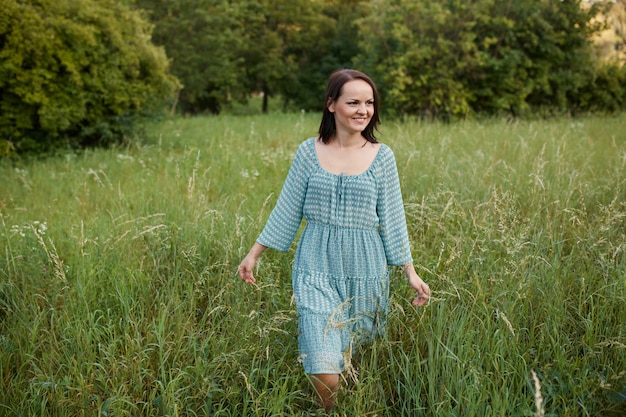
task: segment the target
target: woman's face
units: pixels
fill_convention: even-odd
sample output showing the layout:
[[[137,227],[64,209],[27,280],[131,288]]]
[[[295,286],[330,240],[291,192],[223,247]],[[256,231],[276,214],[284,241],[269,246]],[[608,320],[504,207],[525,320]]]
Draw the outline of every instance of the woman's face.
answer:
[[[330,112],[334,113],[335,120],[337,131],[345,131],[348,133],[360,133],[368,126],[374,114],[374,97],[372,88],[368,83],[362,80],[352,80],[343,85],[340,96],[334,101],[329,104],[328,108]]]

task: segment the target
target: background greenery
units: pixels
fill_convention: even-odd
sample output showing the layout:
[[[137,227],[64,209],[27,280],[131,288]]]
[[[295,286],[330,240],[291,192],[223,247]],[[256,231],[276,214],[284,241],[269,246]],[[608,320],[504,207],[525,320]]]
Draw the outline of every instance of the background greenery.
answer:
[[[603,2],[524,0],[520,1],[466,0],[433,1],[425,0],[241,0],[233,3],[220,0],[187,0],[183,1],[133,0],[133,4],[148,11],[148,16],[155,24],[155,43],[163,45],[173,61],[172,70],[186,87],[181,92],[180,103],[185,112],[217,111],[234,99],[246,99],[253,90],[266,96],[281,95],[288,104],[307,110],[320,110],[327,74],[340,67],[356,67],[372,75],[379,84],[388,110],[401,114],[414,114],[433,117],[464,117],[476,113],[519,115],[530,111],[555,112],[623,109],[626,104],[626,72],[619,63],[602,61],[593,46],[594,35],[604,28],[602,17],[609,8],[626,9],[626,3]],[[624,48],[625,41],[614,46]],[[608,81],[613,88],[604,88]]]
[[[5,156],[17,152],[39,152],[59,147],[105,145],[120,141],[132,128],[138,113],[159,109],[165,97],[171,96],[178,83],[169,73],[167,59],[163,50],[153,45],[150,39],[151,25],[141,15],[115,0],[94,1],[52,0],[23,1],[19,0],[0,0],[0,115],[0,155]]]
[[[541,0],[451,0],[434,2],[429,0],[98,0],[0,0],[0,156],[48,151],[63,147],[99,146],[132,141],[141,117],[159,118],[166,114],[201,114],[227,112],[254,97],[260,97],[259,111],[268,112],[270,99],[279,99],[281,110],[320,111],[327,77],[336,68],[353,67],[371,74],[379,86],[386,113],[402,117],[406,115],[446,120],[488,116],[522,117],[621,112],[626,108],[626,66],[618,51],[626,49],[626,1]],[[615,32],[609,45],[594,46],[604,28]],[[611,15],[612,26],[605,25]]]
[[[297,361],[296,314],[291,297],[290,266],[293,253],[265,252],[257,272],[258,286],[245,286],[236,275],[236,267],[260,231],[275,202],[290,161],[300,141],[316,133],[319,114],[302,114],[173,118],[145,126],[146,136],[128,146],[66,154],[37,161],[0,161],[0,414],[9,416],[178,415],[184,416],[319,415],[311,389]],[[434,291],[431,302],[423,308],[411,308],[412,293],[397,271],[393,271],[388,336],[356,354],[342,384],[337,416],[622,416],[626,411],[626,187],[626,132],[622,115],[507,122],[501,120],[465,121],[447,124],[410,118],[383,122],[381,139],[395,150],[402,183],[413,251],[418,270]]]

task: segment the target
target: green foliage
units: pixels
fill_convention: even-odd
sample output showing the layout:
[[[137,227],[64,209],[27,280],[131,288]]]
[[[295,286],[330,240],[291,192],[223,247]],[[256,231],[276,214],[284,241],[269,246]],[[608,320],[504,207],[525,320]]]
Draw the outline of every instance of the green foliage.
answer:
[[[476,66],[475,59],[470,59],[475,49],[474,40],[475,36],[470,25],[475,15],[482,16],[475,4],[459,1],[439,2],[396,0],[391,2],[381,1],[373,2],[371,14],[360,22],[360,32],[363,51],[356,62],[380,82],[386,105],[404,114],[453,115],[467,114],[470,110],[469,103],[470,87],[463,82],[464,74],[472,72]]]
[[[624,109],[624,102],[589,95],[598,73],[618,75],[618,69],[598,70],[590,39],[602,26],[593,18],[605,7],[600,1],[587,8],[580,0],[556,1],[534,0],[512,1],[484,0],[463,1],[389,0],[317,0],[249,0],[234,2],[222,0],[185,0],[180,2],[127,0],[147,10],[155,26],[155,40],[164,46],[173,61],[172,70],[185,84],[180,93],[180,106],[183,112],[196,113],[207,111],[214,113],[230,107],[234,100],[245,101],[254,93],[261,93],[263,112],[267,111],[269,97],[282,96],[285,109],[319,110],[327,76],[334,70],[343,67],[355,67],[371,74],[380,86],[386,109],[397,113],[446,118],[465,117],[474,114],[502,114],[517,116],[532,112],[553,113],[585,111],[589,109]],[[596,102],[581,104],[582,93]],[[622,85],[619,77],[609,83]]]
[[[626,108],[624,68],[612,63],[597,63],[590,42],[601,25],[592,18],[605,7],[598,1],[591,7],[582,7],[581,1],[534,0],[512,1],[482,0],[465,1],[363,0],[246,0],[234,2],[225,0],[107,0],[101,1],[1,0],[0,11],[0,156],[39,149],[48,149],[61,145],[80,146],[114,143],[131,137],[139,116],[166,108],[192,114],[236,109],[256,92],[262,112],[282,98],[282,109],[319,110],[328,73],[340,67],[354,67],[370,73],[380,86],[384,111],[447,119],[482,114],[517,116],[532,113],[550,114],[567,112],[618,111]],[[154,46],[151,41],[152,26],[144,19],[149,18],[154,26]],[[178,84],[168,72],[170,68],[182,83]]]
[[[581,87],[577,96],[572,98],[573,107],[575,111],[599,112],[616,112],[626,108],[626,66],[616,65],[610,64],[599,64],[595,70],[593,77],[587,80],[586,84]]]
[[[177,102],[183,112],[194,113],[206,111],[213,113],[219,113],[222,107],[232,99],[244,96],[247,91],[242,84],[244,63],[239,53],[246,43],[245,28],[242,24],[242,17],[246,12],[240,2],[233,3],[221,0],[183,0],[174,2],[165,0],[138,0],[131,2],[137,7],[145,9],[150,20],[155,23],[153,38],[155,43],[164,47],[171,62],[171,71],[182,83]]]
[[[299,42],[299,32],[308,30],[305,21],[313,16],[313,8],[311,2],[304,0],[262,0],[243,2],[245,9],[241,26],[245,28],[245,45],[240,52],[244,63],[244,75],[249,92],[261,92],[263,96],[263,112],[267,112],[267,105],[269,97],[281,91],[287,86],[293,84],[296,78],[297,69],[294,55],[287,50],[289,44],[296,48]]]
[[[77,145],[108,144],[121,139],[128,128],[132,126],[135,115],[171,96],[176,81],[167,74],[167,61],[163,52],[150,43],[151,26],[138,14],[112,0],[97,1],[47,0],[3,0],[0,7],[0,140],[3,149],[8,150],[12,147],[18,152],[49,149],[59,144]]]
[[[567,111],[574,107],[583,89],[588,89],[593,82],[596,67],[590,38],[601,26],[592,20],[600,9],[599,5],[589,8],[582,7],[580,1],[546,1],[540,0],[510,1],[478,0],[470,2],[453,0],[445,2],[396,0],[373,2],[372,13],[359,23],[363,50],[355,61],[380,81],[385,99],[395,112],[441,117],[464,117],[471,113],[497,114],[505,112],[515,116],[526,111]],[[622,102],[612,101],[608,108],[624,108]],[[597,102],[594,107],[599,108],[609,103]]]
[[[180,79],[183,86],[179,96],[180,109],[185,113],[219,112],[235,100],[246,101],[252,93],[263,92],[263,110],[267,111],[268,98],[280,94],[285,96],[294,91],[300,77],[300,65],[305,62],[307,52],[316,48],[315,42],[324,39],[323,27],[332,24],[317,12],[316,3],[305,0],[293,0],[269,1],[250,0],[234,2],[219,0],[204,0],[164,1],[134,0],[133,5],[148,10],[148,15],[155,24],[154,41],[163,46],[172,60],[172,72]]]
[[[331,72],[339,68],[348,68],[353,66],[353,59],[359,51],[359,29],[356,22],[369,14],[369,1],[361,0],[328,0],[314,6],[318,8],[318,16],[311,20],[309,25],[298,33],[298,41],[296,45],[289,44],[288,50],[296,57],[297,69],[294,82],[281,89],[286,101],[293,103],[293,107],[299,109],[319,111],[324,104],[323,97],[325,93],[327,79]]]
[[[297,357],[297,318],[290,285],[292,253],[265,252],[258,266],[256,287],[242,284],[235,270],[270,213],[299,142],[316,131],[320,114],[274,115],[173,118],[147,127],[150,136],[143,145],[120,149],[98,149],[35,161],[0,161],[0,330],[0,414],[60,416],[126,415],[139,416],[322,416]],[[384,122],[380,138],[394,149],[403,190],[409,232],[418,273],[431,285],[433,297],[424,308],[411,308],[412,291],[396,268],[392,274],[388,335],[350,358],[354,368],[342,379],[337,412],[339,416],[623,416],[625,411],[626,367],[626,200],[625,177],[626,133],[623,115],[508,122],[499,120],[429,123],[412,118]]]

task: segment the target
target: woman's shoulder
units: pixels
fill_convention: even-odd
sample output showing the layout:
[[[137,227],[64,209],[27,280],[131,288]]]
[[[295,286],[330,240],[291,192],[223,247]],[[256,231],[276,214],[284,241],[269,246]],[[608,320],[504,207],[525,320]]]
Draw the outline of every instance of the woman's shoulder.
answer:
[[[303,167],[304,168],[309,170],[315,167],[316,158],[315,147],[315,137],[311,137],[301,142],[298,147],[294,158],[293,163]]]
[[[314,149],[315,137],[310,137],[306,139],[299,143],[297,150],[297,152],[307,151],[311,149]]]
[[[395,156],[394,152],[391,147],[385,144],[386,143],[379,142],[380,144],[379,154],[379,158],[382,162],[386,162],[395,161]]]
[[[300,155],[300,157],[310,157],[314,156],[315,148],[315,142],[316,138],[315,137],[311,137],[306,139],[300,143],[297,149],[297,155]]]

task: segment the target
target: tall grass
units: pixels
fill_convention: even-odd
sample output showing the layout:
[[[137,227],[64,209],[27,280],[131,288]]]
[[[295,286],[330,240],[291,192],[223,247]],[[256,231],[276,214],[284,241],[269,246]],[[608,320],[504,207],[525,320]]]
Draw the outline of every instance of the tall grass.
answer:
[[[275,202],[297,144],[316,131],[319,117],[307,114],[174,118],[147,128],[144,145],[74,154],[33,162],[1,163],[0,222],[0,415],[91,416],[162,416],[320,415],[311,388],[297,360],[296,313],[291,297],[290,270],[292,253],[266,252],[258,268],[258,286],[245,286],[236,276],[236,267],[260,231]],[[392,276],[391,306],[387,336],[358,351],[342,386],[336,414],[343,416],[617,416],[626,414],[626,133],[624,116],[507,123],[503,121],[430,123],[410,119],[383,124],[381,139],[395,150],[402,182],[408,223],[418,271],[431,287],[434,297],[425,308],[410,307],[411,292],[396,270]]]

